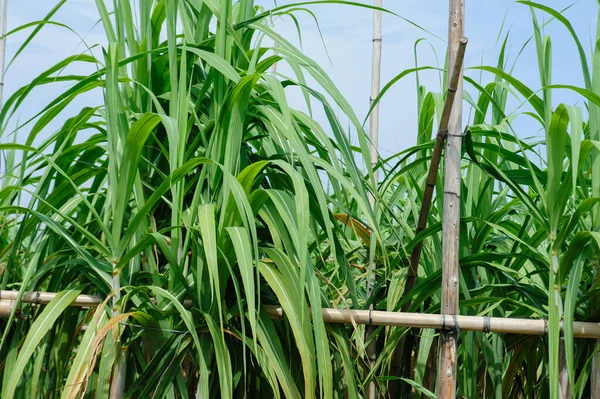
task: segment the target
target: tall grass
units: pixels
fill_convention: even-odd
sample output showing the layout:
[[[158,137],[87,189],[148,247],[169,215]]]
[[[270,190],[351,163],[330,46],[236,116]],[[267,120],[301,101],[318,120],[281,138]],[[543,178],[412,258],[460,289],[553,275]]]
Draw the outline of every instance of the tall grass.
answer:
[[[98,14],[109,41],[100,58],[86,51],[59,62],[8,98],[0,116],[3,129],[0,186],[0,269],[3,290],[61,292],[47,307],[21,305],[29,320],[2,319],[0,350],[1,397],[347,397],[363,397],[372,381],[385,396],[392,354],[407,329],[378,327],[371,337],[380,351],[373,369],[366,364],[364,328],[324,324],[318,316],[322,307],[398,310],[410,301],[409,311],[440,313],[442,195],[435,196],[426,231],[414,236],[437,121],[445,94],[422,87],[418,76],[431,68],[423,65],[401,73],[382,90],[382,97],[396,80],[417,74],[418,118],[417,146],[375,164],[381,181],[375,182],[368,139],[358,118],[321,68],[270,28],[270,19],[294,11],[295,4],[265,11],[248,0],[131,2],[115,0],[113,13],[97,0]],[[525,48],[536,48],[541,84],[531,88],[522,83],[505,55],[506,39],[495,66],[474,66],[465,74],[466,99],[472,111],[463,144],[460,259],[460,314],[548,318],[548,338],[463,332],[458,351],[458,395],[469,397],[524,398],[591,397],[595,342],[573,339],[571,320],[597,320],[600,233],[598,227],[600,189],[599,52],[587,53],[560,11],[527,1],[519,7],[532,11],[533,36]],[[584,87],[567,86],[551,74],[552,43],[538,19],[542,12],[548,23],[563,25],[579,50]],[[435,331],[423,330],[415,342],[411,371],[403,380],[414,393],[431,397],[436,390],[437,344]],[[10,129],[21,106],[37,87],[58,82],[71,85],[16,131],[25,139],[13,142]],[[286,89],[299,87],[310,108],[323,107],[328,124],[321,127],[310,114],[288,107]],[[424,239],[417,286],[406,296],[403,290],[411,249]],[[532,118],[544,133],[544,140],[526,140],[513,127],[516,118]],[[82,311],[67,306],[79,292],[106,296],[106,305]],[[91,90],[103,91],[102,103],[73,112],[66,109]],[[552,103],[555,90],[570,90],[581,96],[578,105]],[[286,313],[283,320],[270,320],[263,304],[280,304]],[[295,76],[273,76],[270,69],[274,63],[288,63]],[[373,294],[366,296],[367,268],[374,263],[377,274]],[[78,62],[93,66],[96,71],[86,76],[68,74]],[[350,143],[340,113],[358,136],[358,149]],[[511,110],[509,97],[526,106]],[[66,121],[56,131],[48,127],[58,120]],[[443,193],[441,173],[435,191]],[[270,43],[277,42],[277,55],[273,55]],[[317,85],[306,85],[309,75]]]
[[[1,346],[3,397],[38,396],[155,397],[221,396],[330,397],[345,390],[352,396],[361,389],[352,357],[364,347],[361,338],[356,348],[343,328],[326,327],[318,316],[322,307],[343,296],[346,306],[364,306],[346,255],[357,250],[366,265],[369,254],[356,246],[359,235],[350,226],[359,219],[369,224],[369,240],[380,240],[368,198],[364,175],[330,101],[335,102],[352,122],[366,151],[369,145],[359,121],[322,69],[269,27],[270,19],[288,12],[294,4],[266,11],[248,1],[173,1],[138,2],[136,12],[131,1],[115,1],[113,13],[99,0],[96,6],[109,43],[100,59],[86,52],[57,63],[9,98],[0,116],[0,124],[6,127],[20,105],[35,87],[55,81],[70,82],[71,86],[19,129],[32,128],[24,144],[2,143],[2,151],[23,160],[20,165],[8,163],[2,194],[2,225],[11,229],[2,248],[2,289],[61,291],[61,296],[44,309],[31,309],[33,324],[4,321]],[[300,87],[310,107],[322,107],[328,115],[332,137],[307,114],[287,106],[286,87]],[[60,116],[63,109],[89,90],[103,90],[104,102],[71,115],[60,129],[48,134],[47,124]],[[82,291],[113,297],[111,311],[102,308],[83,313],[67,307],[68,299]],[[266,303],[281,303],[288,317],[285,322],[272,322],[261,306]],[[275,62],[289,63],[296,76],[277,79],[267,71]],[[87,76],[73,76],[63,72],[76,63],[91,63],[98,71]],[[48,135],[40,149],[30,145],[41,134]],[[278,42],[278,56],[271,56],[267,41]],[[28,192],[31,202],[22,205],[15,199]],[[307,74],[318,82],[317,88],[305,85]],[[182,306],[183,299],[192,299],[190,311]],[[336,292],[340,286],[348,287],[342,296]],[[84,324],[88,326],[85,334],[77,334]]]

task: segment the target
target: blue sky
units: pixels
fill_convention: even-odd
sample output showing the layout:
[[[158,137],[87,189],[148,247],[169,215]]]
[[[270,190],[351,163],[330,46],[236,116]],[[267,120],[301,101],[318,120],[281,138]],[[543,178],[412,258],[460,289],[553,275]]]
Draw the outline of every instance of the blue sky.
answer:
[[[302,30],[303,52],[322,65],[362,120],[367,113],[370,90],[372,21],[372,11],[341,5],[315,5],[310,8],[317,17],[327,48],[326,52],[314,20],[306,13],[297,14]],[[55,16],[54,20],[69,25],[77,34],[60,27],[47,26],[15,61],[5,75],[5,99],[18,88],[24,85],[41,72],[63,58],[84,49],[79,35],[89,44],[106,45],[93,0],[70,0]],[[503,36],[510,29],[508,56],[512,62],[533,31],[529,7],[510,0],[466,0],[466,36],[470,39],[465,66],[494,65],[499,51],[498,35],[504,23]],[[382,85],[404,70],[414,66],[413,47],[416,40],[426,38],[418,47],[419,65],[442,66],[446,43],[393,15],[383,17],[383,48]],[[416,106],[415,79],[412,75],[397,83],[383,99],[381,104],[380,153],[384,158],[416,143]],[[447,0],[383,0],[384,7],[445,39],[447,26]],[[546,27],[546,33],[552,36],[554,83],[583,85],[579,59],[573,41],[565,28],[555,21]],[[598,0],[580,0],[563,14],[571,20],[587,51],[591,48],[591,40],[595,36]],[[8,0],[8,22],[9,30],[28,22],[41,19],[56,2],[48,0]],[[514,75],[534,89],[540,88],[534,43],[531,42],[515,64]],[[66,86],[57,84],[38,90],[22,109],[18,117],[21,122],[33,115],[63,90]],[[288,17],[275,22],[276,30],[298,44],[296,27]],[[538,127],[524,116],[516,126],[521,137],[539,135]],[[27,35],[23,32],[9,37],[7,44],[7,60],[11,59]],[[439,75],[433,72],[422,75],[422,81],[431,91],[440,91]],[[565,91],[557,91],[553,99],[555,105],[562,101],[574,103],[581,99]],[[543,4],[558,9],[564,8],[573,3],[557,0],[538,0]],[[83,101],[96,105],[102,101],[101,93],[97,92],[86,96]],[[301,107],[303,100],[293,91],[290,95],[290,104]],[[257,0],[256,3],[267,7],[273,6],[273,0]],[[90,72],[83,69],[69,71],[75,73]],[[539,13],[540,21],[548,17]],[[279,0],[278,4],[292,3]],[[321,116],[317,111],[316,118],[321,120]],[[80,108],[78,103],[72,110]],[[286,73],[284,66],[280,71]]]

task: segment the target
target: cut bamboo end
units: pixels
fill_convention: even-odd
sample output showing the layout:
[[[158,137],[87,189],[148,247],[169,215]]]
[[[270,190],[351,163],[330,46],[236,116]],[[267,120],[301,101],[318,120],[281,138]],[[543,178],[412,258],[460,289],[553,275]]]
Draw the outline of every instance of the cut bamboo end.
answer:
[[[14,305],[14,301],[8,300],[0,300],[0,318],[8,318],[10,315],[13,309]]]
[[[456,330],[455,319],[459,330],[543,336],[547,335],[547,321],[543,319],[530,319],[456,315],[458,316],[446,316],[438,314],[430,314],[378,311],[323,308],[322,313],[323,321],[327,323],[346,324],[357,324],[379,326]],[[600,323],[590,322],[573,322],[574,338],[600,339]],[[0,317],[8,317],[18,295],[18,291],[0,291]],[[55,297],[57,293],[43,292],[26,292],[21,302],[28,303],[47,304]],[[100,296],[88,295],[80,295],[69,305],[83,307],[92,307],[100,305],[104,302]],[[276,305],[264,305],[266,312],[273,318],[282,319],[285,315],[283,309]],[[189,309],[192,305],[192,301],[188,299],[183,301],[183,306]],[[561,323],[561,335],[563,329]],[[37,300],[38,295],[41,299]]]

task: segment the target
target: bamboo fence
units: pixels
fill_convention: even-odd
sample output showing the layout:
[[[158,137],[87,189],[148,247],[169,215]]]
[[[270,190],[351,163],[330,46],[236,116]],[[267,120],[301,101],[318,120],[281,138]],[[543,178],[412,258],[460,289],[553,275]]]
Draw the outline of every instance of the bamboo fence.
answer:
[[[358,325],[435,329],[441,331],[442,342],[438,370],[438,398],[456,398],[456,360],[457,338],[461,331],[478,331],[486,333],[502,333],[544,336],[548,334],[548,323],[546,319],[529,319],[458,315],[458,249],[460,209],[460,161],[462,138],[462,74],[464,55],[467,41],[464,37],[464,0],[449,0],[450,6],[448,36],[448,90],[429,169],[417,226],[416,235],[425,229],[441,158],[442,147],[446,142],[445,161],[442,283],[441,314],[406,313],[406,306],[399,312],[369,310],[357,310],[322,308],[323,322]],[[39,305],[46,305],[58,294],[49,292],[20,292],[1,290],[0,295],[0,318],[7,318],[14,314],[20,318],[26,317],[20,310],[21,303]],[[375,10],[374,19],[372,88],[370,105],[379,93],[381,60],[381,11]],[[572,326],[574,338],[600,339],[600,322],[574,322]],[[419,242],[412,251],[405,289],[408,293],[416,283],[420,256],[423,243]],[[378,111],[377,105],[372,112],[370,122],[371,158],[375,167],[377,160]],[[103,305],[103,297],[92,295],[79,295],[70,305],[84,309]],[[272,318],[281,318],[285,316],[281,307],[273,305],[264,305],[265,309]],[[3,66],[4,39],[0,43],[0,66]],[[5,31],[5,13],[0,16],[0,30]],[[369,397],[376,397],[375,384],[369,386]],[[0,0],[0,13],[5,10],[6,0]],[[187,309],[192,306],[192,300],[184,300],[183,304]],[[0,72],[0,102],[1,104],[2,75]],[[374,0],[377,7],[381,7],[381,0]],[[561,321],[560,330],[563,335],[564,326]],[[374,352],[367,357],[372,360]],[[406,347],[412,342],[407,340]],[[275,73],[276,64],[272,67]]]
[[[322,308],[322,319],[327,323],[367,325],[418,328],[425,328],[441,330],[478,331],[489,333],[502,333],[545,336],[548,332],[547,319],[504,318],[500,317],[472,316],[411,313],[399,312]],[[0,294],[0,316],[6,317],[17,302],[31,304],[44,305],[49,303],[57,294],[48,292],[25,292],[20,301],[17,301],[19,295],[18,291],[8,291],[2,290]],[[600,322],[573,322],[574,338],[600,339]],[[103,297],[91,295],[80,295],[69,305],[84,308],[90,308],[101,305],[104,301]],[[281,307],[274,305],[264,305],[265,309],[272,318],[281,318],[285,316]],[[184,300],[183,305],[187,308],[191,308],[192,300]],[[563,324],[561,324],[561,334],[563,329]]]

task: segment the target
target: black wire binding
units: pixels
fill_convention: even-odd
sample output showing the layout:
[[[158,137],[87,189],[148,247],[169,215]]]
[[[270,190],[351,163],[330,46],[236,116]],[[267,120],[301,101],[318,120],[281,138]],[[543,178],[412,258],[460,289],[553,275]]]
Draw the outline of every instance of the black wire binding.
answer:
[[[453,326],[449,328],[446,324],[446,315],[442,313],[442,324],[441,333],[444,334],[450,334],[454,336],[458,346],[459,342],[460,344],[461,332],[460,327],[457,319],[457,315],[456,314],[452,314],[453,322]]]
[[[34,293],[33,302],[34,304],[39,305],[41,301],[40,299],[41,295],[40,291],[35,291]]]
[[[490,331],[491,326],[490,324],[491,320],[489,316],[483,316],[483,332],[485,333],[489,333]]]

